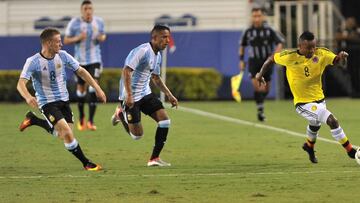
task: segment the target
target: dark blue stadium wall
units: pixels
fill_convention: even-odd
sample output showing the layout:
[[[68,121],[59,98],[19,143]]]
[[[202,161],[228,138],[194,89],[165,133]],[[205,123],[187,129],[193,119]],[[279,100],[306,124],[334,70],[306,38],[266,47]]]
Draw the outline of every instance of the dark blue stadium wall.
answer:
[[[240,31],[195,31],[193,32],[174,32],[173,35],[176,46],[176,50],[173,54],[168,53],[168,64],[169,68],[182,66],[187,67],[213,67],[223,74],[224,78],[224,82],[218,94],[221,99],[227,99],[231,97],[230,92],[230,76],[238,73],[238,44],[241,33]],[[0,37],[0,43],[1,47],[0,52],[0,69],[21,69],[27,57],[34,53],[39,51],[40,47],[38,36],[12,36],[10,37]],[[149,33],[110,33],[105,43],[102,44],[102,52],[104,67],[122,67],[125,59],[129,51],[136,46],[142,43],[149,41]],[[241,87],[241,91],[243,98],[253,98],[251,82],[246,71]],[[64,46],[65,50],[72,54],[73,50],[73,46]],[[268,97],[273,98],[276,95],[273,87]],[[275,88],[275,83],[271,85]]]

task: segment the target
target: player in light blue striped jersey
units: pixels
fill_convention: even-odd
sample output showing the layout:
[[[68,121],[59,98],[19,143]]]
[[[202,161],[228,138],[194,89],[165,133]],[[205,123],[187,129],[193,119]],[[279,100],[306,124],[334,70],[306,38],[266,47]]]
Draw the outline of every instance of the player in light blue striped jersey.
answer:
[[[160,25],[155,25],[151,32],[151,42],[143,44],[133,49],[126,58],[119,89],[120,93],[119,97],[120,103],[111,119],[114,126],[121,121],[129,135],[135,140],[142,138],[143,130],[141,122],[141,112],[150,116],[157,122],[158,126],[155,137],[155,143],[152,154],[147,164],[149,166],[170,166],[170,164],[163,161],[159,158],[160,153],[165,143],[170,125],[170,120],[161,102],[151,91],[149,84],[151,79],[156,86],[163,92],[164,92],[173,107],[178,107],[178,102],[171,92],[163,82],[160,77],[160,68],[161,58],[160,51],[165,49],[169,43],[170,37],[170,30],[168,27]]]
[[[95,79],[98,82],[102,68],[102,64],[100,48],[100,43],[105,41],[106,37],[103,19],[93,15],[93,7],[92,2],[88,0],[84,0],[81,5],[81,17],[73,17],[67,26],[63,44],[75,44],[75,53],[74,57],[80,62],[81,66],[85,68]],[[77,87],[78,105],[80,121],[77,126],[79,130],[83,130],[87,129],[92,130],[96,130],[96,126],[94,124],[94,118],[96,107],[96,103],[97,101],[94,89],[86,83],[81,77],[77,77]],[[87,90],[88,88],[89,115],[87,124],[85,121],[84,104],[86,100]]]
[[[47,28],[41,33],[40,38],[42,47],[41,52],[35,54],[27,59],[20,76],[17,86],[18,91],[30,106],[34,108],[39,108],[45,119],[39,119],[31,110],[27,113],[25,119],[21,124],[19,128],[21,132],[31,125],[36,125],[42,127],[50,133],[62,139],[66,148],[70,152],[81,161],[85,169],[95,171],[100,170],[101,166],[93,163],[86,158],[73,134],[73,114],[70,108],[68,91],[66,85],[66,74],[65,69],[67,68],[73,71],[87,82],[94,87],[97,96],[101,101],[106,102],[106,97],[103,91],[87,71],[79,65],[79,62],[66,52],[61,50],[62,45],[60,33],[57,29],[51,28]],[[34,91],[35,89],[35,97],[30,94],[26,86],[27,82],[31,79],[32,80]]]

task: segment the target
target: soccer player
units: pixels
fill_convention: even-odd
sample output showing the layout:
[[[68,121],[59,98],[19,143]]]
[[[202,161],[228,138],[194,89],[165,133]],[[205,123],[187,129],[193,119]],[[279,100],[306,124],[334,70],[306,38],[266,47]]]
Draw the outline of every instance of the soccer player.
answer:
[[[62,45],[60,33],[57,29],[51,28],[46,28],[41,32],[40,39],[42,48],[40,52],[32,56],[27,59],[22,71],[17,85],[17,89],[21,95],[32,108],[39,108],[46,120],[38,118],[32,111],[28,112],[25,119],[19,127],[21,132],[31,125],[40,126],[50,133],[56,135],[63,140],[66,149],[81,161],[86,170],[96,171],[101,169],[101,166],[91,162],[83,153],[81,148],[78,142],[75,138],[72,130],[73,126],[73,114],[69,104],[69,96],[66,84],[66,77],[65,68],[72,70],[84,80],[94,87],[97,96],[101,101],[106,102],[106,97],[103,91],[87,71],[78,64],[80,63],[65,51],[61,50]],[[30,94],[26,86],[27,82],[31,79],[32,80],[34,91],[35,89],[35,97]]]
[[[154,84],[163,92],[164,92],[173,107],[178,107],[178,102],[171,92],[163,82],[160,77],[160,68],[161,58],[160,51],[165,49],[169,42],[170,34],[170,30],[168,27],[161,25],[155,25],[151,32],[151,42],[145,43],[133,49],[126,58],[119,89],[120,93],[119,97],[120,103],[112,117],[112,122],[114,126],[121,121],[129,134],[134,140],[140,139],[143,135],[143,128],[141,122],[141,115],[140,111],[149,116],[156,121],[158,125],[155,136],[155,144],[153,148],[152,154],[147,164],[149,166],[170,166],[170,163],[161,160],[159,157],[165,143],[170,125],[170,119],[161,102],[151,91],[149,84],[151,79]],[[124,104],[124,108],[121,108],[122,104]]]
[[[270,57],[266,60],[261,69],[256,75],[256,80],[261,84],[265,83],[264,75],[274,63],[281,65],[286,67],[286,76],[292,93],[294,98],[294,103],[297,113],[306,119],[309,123],[306,130],[307,137],[306,142],[302,145],[303,150],[307,152],[312,163],[317,163],[318,161],[315,155],[314,148],[320,127],[321,127],[321,123],[325,123],[330,127],[330,131],[334,139],[338,141],[345,149],[350,158],[355,158],[356,151],[348,139],[335,116],[327,109],[322,88],[322,75],[326,67],[338,63],[342,60],[346,59],[348,55],[346,52],[342,51],[336,55],[326,48],[316,47],[316,40],[313,33],[306,31],[301,34],[298,40],[298,49],[290,50],[285,50]]]
[[[252,84],[254,89],[254,98],[256,103],[257,109],[257,117],[259,121],[265,121],[264,108],[264,101],[266,97],[270,90],[270,84],[272,72],[272,68],[263,76],[267,82],[265,86],[260,86],[258,82],[256,81],[255,76],[260,69],[262,65],[268,57],[272,55],[273,52],[277,52],[281,50],[284,39],[268,25],[265,22],[265,16],[261,8],[256,7],[252,9],[252,24],[243,34],[240,43],[239,52],[239,56],[240,60],[239,63],[240,71],[244,71],[245,67],[244,59],[245,49],[248,45],[249,49],[248,54],[249,55],[248,60],[249,74],[252,80]]]
[[[76,17],[72,19],[67,26],[63,44],[75,44],[75,57],[80,63],[95,79],[97,83],[100,78],[102,63],[100,49],[100,43],[105,41],[106,37],[103,20],[97,16],[93,16],[93,7],[92,2],[88,0],[84,0],[81,5],[81,17]],[[97,104],[97,100],[95,90],[92,86],[88,86],[81,77],[77,77],[77,89],[79,116],[79,121],[77,126],[78,130],[84,130],[86,129],[93,130],[97,129],[93,122]],[[88,99],[89,105],[89,112],[88,123],[85,122],[84,106],[85,100],[86,102],[87,88],[89,93]]]

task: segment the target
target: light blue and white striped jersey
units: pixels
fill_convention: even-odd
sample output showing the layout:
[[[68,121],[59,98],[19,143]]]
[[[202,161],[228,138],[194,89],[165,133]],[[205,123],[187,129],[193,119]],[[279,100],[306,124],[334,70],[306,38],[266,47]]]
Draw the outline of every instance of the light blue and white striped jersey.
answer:
[[[102,63],[101,56],[100,45],[96,38],[100,34],[105,34],[104,27],[104,23],[102,19],[94,15],[92,21],[89,23],[85,21],[80,17],[76,17],[71,19],[71,20],[68,24],[65,32],[65,36],[70,37],[78,36],[83,32],[87,32],[87,38],[75,44],[75,52],[74,57],[79,61],[81,65],[87,65],[95,63]]]
[[[61,50],[53,59],[47,59],[43,57],[40,53],[35,54],[27,59],[20,76],[20,78],[24,78],[28,80],[32,79],[33,86],[39,107],[41,107],[46,104],[57,101],[69,101],[69,96],[66,84],[67,77],[66,76],[65,68],[69,68],[73,71],[77,71],[79,67],[79,62],[75,60],[72,56],[65,51]]]
[[[128,66],[129,67],[134,70],[132,74],[131,84],[132,94],[135,102],[140,100],[145,96],[151,93],[151,89],[149,84],[150,82],[151,74],[161,75],[160,74],[161,55],[159,51],[156,55],[152,48],[150,43],[145,43],[131,50],[125,61],[124,67]],[[119,100],[125,100],[126,92],[123,79],[120,80],[119,95]]]

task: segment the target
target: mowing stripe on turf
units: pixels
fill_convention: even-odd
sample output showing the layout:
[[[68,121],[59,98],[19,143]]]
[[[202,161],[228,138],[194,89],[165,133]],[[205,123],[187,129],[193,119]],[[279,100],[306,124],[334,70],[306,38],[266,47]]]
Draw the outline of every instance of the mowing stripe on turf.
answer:
[[[217,114],[200,110],[198,109],[191,108],[180,106],[182,107],[178,107],[179,110],[210,118],[214,118],[216,119],[244,125],[251,126],[256,128],[260,128],[274,131],[293,136],[301,137],[305,138],[306,134],[296,132],[288,130],[282,128],[274,127],[269,125],[261,124],[230,117]],[[317,140],[320,140],[326,142],[335,144],[339,144],[337,141],[324,138],[318,136]],[[354,145],[352,146],[359,147],[355,145]]]
[[[215,177],[228,176],[261,176],[259,175],[266,176],[280,175],[309,174],[321,174],[323,173],[328,174],[332,173],[333,174],[341,174],[356,173],[360,173],[360,170],[354,171],[298,171],[276,172],[261,172],[227,173],[226,172],[222,173],[185,173],[163,174],[123,174],[113,175],[109,174],[103,175],[99,174],[87,175],[67,175],[45,176],[41,176],[43,175],[37,176],[0,176],[0,180],[3,179],[40,179],[73,178],[97,178],[95,177],[111,178],[144,177],[157,177],[155,178],[162,177],[202,177],[200,176],[206,177],[211,176]]]

